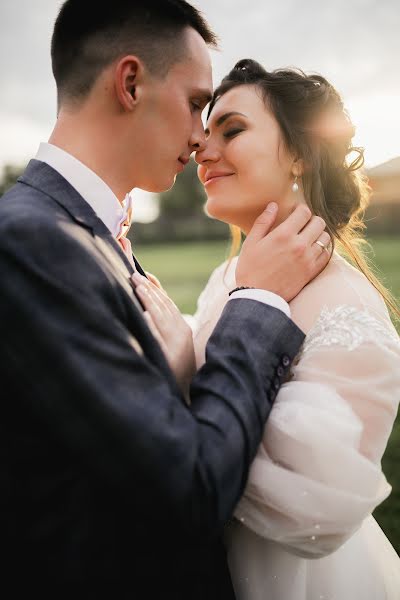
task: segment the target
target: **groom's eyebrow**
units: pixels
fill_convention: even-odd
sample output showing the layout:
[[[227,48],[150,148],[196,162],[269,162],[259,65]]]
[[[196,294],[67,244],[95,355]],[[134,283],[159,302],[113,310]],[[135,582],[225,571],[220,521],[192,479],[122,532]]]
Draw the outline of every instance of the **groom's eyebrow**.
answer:
[[[220,116],[216,121],[215,125],[216,127],[220,127],[226,120],[233,116],[237,116],[238,115],[247,118],[247,116],[243,113],[236,111],[230,111]],[[209,134],[209,130],[207,127],[205,130],[205,134]]]
[[[192,96],[195,97],[203,102],[205,107],[211,100],[212,98],[212,93],[207,89],[197,89],[193,90]]]

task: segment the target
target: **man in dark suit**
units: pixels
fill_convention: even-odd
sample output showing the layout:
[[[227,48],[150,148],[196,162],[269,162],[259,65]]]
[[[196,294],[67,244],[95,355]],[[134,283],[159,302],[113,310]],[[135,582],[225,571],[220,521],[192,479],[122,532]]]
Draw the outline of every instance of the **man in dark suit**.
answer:
[[[169,188],[191,153],[205,143],[200,113],[211,96],[211,72],[207,46],[216,40],[200,14],[183,0],[93,1],[67,0],[57,18],[52,43],[52,63],[58,91],[59,116],[49,144],[43,144],[16,185],[0,202],[1,335],[0,370],[3,389],[0,425],[1,463],[1,532],[3,579],[13,574],[15,587],[21,581],[37,592],[50,588],[54,599],[72,593],[77,597],[207,599],[233,598],[220,534],[241,494],[272,403],[304,336],[288,317],[288,301],[327,264],[316,242],[325,227],[304,208],[295,212],[275,243],[266,235],[274,219],[274,210],[264,213],[249,236],[240,260],[241,270],[250,274],[238,284],[248,290],[232,295],[208,345],[206,365],[193,379],[188,407],[173,368],[150,331],[132,286],[131,274],[142,268],[127,256],[120,238],[126,210],[125,194],[136,186],[156,192]]]

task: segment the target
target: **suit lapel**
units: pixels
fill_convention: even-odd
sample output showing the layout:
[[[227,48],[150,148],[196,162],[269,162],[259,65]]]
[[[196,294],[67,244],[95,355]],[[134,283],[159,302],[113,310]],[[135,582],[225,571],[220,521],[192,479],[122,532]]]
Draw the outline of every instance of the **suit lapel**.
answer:
[[[43,162],[32,159],[29,163],[24,173],[18,180],[25,184],[38,189],[50,197],[67,211],[75,222],[88,229],[94,233],[96,238],[107,239],[108,243],[112,246],[128,270],[129,274],[133,273],[132,266],[120,245],[103,222],[96,214],[91,207],[84,199],[69,183],[66,179],[50,166]],[[135,256],[133,256],[135,267],[145,277],[145,273]]]
[[[133,290],[130,277],[134,271],[132,266],[120,245],[103,222],[79,193],[70,185],[66,179],[46,163],[33,159],[29,163],[24,173],[17,181],[34,188],[49,197],[66,211],[76,223],[90,232],[90,244],[88,238],[88,252],[93,251],[93,240],[96,248],[101,257],[101,262],[111,275],[128,294],[147,331],[148,327],[146,322],[143,318],[143,309]],[[152,357],[158,364],[162,364],[166,376],[171,385],[178,391],[177,383],[168,365],[165,356],[152,336],[153,342]],[[141,274],[146,275],[138,261],[133,257],[136,268]]]
[[[93,230],[98,226],[98,222],[102,223],[91,207],[69,183],[66,179],[50,166],[43,162],[33,159],[29,163],[25,171],[18,181],[39,190],[43,193],[50,197],[65,210],[69,213],[73,220],[82,226],[87,228]]]
[[[138,261],[137,260],[135,256],[135,255],[132,254],[132,255],[136,269],[140,274],[146,277],[147,277],[146,273],[145,272]]]
[[[76,223],[90,231],[96,247],[105,259],[104,263],[111,271],[122,287],[133,297],[133,301],[137,309],[142,313],[142,307],[132,290],[130,278],[134,270],[130,262],[117,241],[103,222],[79,193],[71,186],[67,180],[46,163],[32,159],[29,163],[25,172],[18,181],[39,190],[47,195],[66,211]],[[144,273],[135,258],[135,264],[140,272]]]

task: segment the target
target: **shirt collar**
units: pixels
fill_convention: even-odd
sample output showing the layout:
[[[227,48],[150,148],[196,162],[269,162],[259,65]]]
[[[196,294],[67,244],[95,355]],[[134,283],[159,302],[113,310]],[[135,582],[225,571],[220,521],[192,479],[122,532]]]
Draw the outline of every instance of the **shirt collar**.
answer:
[[[111,189],[100,177],[84,164],[70,154],[58,147],[48,143],[41,143],[35,158],[40,161],[45,162],[67,180],[92,208],[96,214],[103,222],[110,231],[114,237],[118,236],[121,230],[121,225],[125,221],[127,213],[132,204],[132,199],[131,194],[127,194],[122,205]]]

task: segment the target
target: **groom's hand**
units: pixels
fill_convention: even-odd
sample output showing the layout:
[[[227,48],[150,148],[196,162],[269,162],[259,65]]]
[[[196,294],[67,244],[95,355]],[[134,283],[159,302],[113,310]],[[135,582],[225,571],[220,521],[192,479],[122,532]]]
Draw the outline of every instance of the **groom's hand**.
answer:
[[[303,287],[313,279],[325,268],[330,258],[329,246],[331,241],[328,233],[324,231],[326,226],[325,221],[321,217],[313,216],[309,208],[304,205],[298,206],[286,220],[271,231],[277,215],[277,207],[276,203],[270,203],[256,221],[243,244],[236,268],[236,282],[238,286],[247,286],[267,290],[277,294],[289,302],[300,292]]]
[[[178,308],[161,287],[137,273],[132,274],[132,280],[136,287],[136,291],[145,309],[144,316],[153,335],[157,340],[161,347],[184,395],[188,399],[189,388],[196,369],[192,330],[182,316]]]

